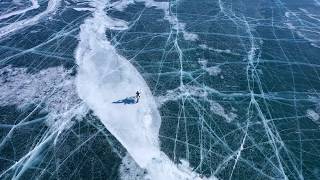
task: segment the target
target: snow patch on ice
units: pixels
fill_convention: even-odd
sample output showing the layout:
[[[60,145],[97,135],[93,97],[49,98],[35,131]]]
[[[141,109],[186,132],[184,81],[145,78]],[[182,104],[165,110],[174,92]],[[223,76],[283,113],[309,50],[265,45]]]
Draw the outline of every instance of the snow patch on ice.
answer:
[[[188,162],[184,160],[180,160],[180,164],[176,165],[163,153],[161,153],[161,157],[158,159],[153,159],[153,161],[148,169],[149,170],[147,176],[146,174],[146,179],[157,180],[164,180],[162,179],[171,180],[199,180],[203,179],[204,180],[208,179],[212,180],[216,180],[217,179],[213,176],[207,178],[201,176],[192,170]]]
[[[320,115],[318,113],[311,109],[308,109],[306,113],[307,117],[313,121],[317,123],[319,123]]]
[[[56,67],[42,70],[38,73],[32,74],[28,73],[26,68],[16,68],[9,66],[0,69],[0,100],[1,106],[17,105],[19,109],[32,104],[34,105],[43,104],[45,109],[44,110],[49,113],[47,117],[48,117],[46,122],[48,126],[54,129],[58,129],[59,127],[70,128],[72,124],[70,120],[74,117],[78,117],[79,118],[87,113],[88,109],[83,104],[81,100],[78,96],[75,89],[74,78],[69,72],[62,67]]]
[[[207,101],[210,105],[210,110],[215,114],[223,118],[229,123],[236,119],[237,118],[237,114],[233,113],[237,110],[233,108],[232,109],[233,112],[229,112],[228,114],[224,108],[224,107],[214,100],[209,99],[208,96],[213,93],[218,94],[219,94],[219,92],[212,89],[205,88],[205,87],[188,86],[184,86],[171,90],[167,91],[167,95],[157,97],[157,102],[159,107],[170,101],[176,101],[183,98],[191,97],[195,97],[202,98],[202,100]]]
[[[187,31],[185,27],[186,27],[186,24],[179,21],[178,17],[170,12],[170,2],[159,2],[152,0],[136,0],[139,2],[143,1],[144,2],[145,2],[146,7],[154,7],[157,9],[163,10],[163,11],[165,14],[164,19],[168,20],[172,27],[174,29],[177,31],[182,33],[185,40],[194,41],[198,40],[198,35]]]
[[[206,98],[208,94],[208,93],[205,89],[194,86],[190,86],[186,85],[185,86],[176,88],[177,89],[169,90],[167,91],[166,95],[157,97],[157,103],[160,108],[163,104],[164,104],[170,101],[176,101],[183,98],[184,97],[192,96],[197,97],[201,97]]]
[[[216,49],[209,47],[205,44],[200,44],[199,47],[201,47],[203,49],[207,49],[211,51],[215,51],[214,52],[222,54],[222,53],[224,54],[239,55],[240,55],[240,54],[233,52],[229,49]]]
[[[57,8],[59,7],[61,0],[49,0],[46,10],[38,14],[33,17],[26,19],[14,22],[4,27],[0,28],[0,39],[7,35],[8,35],[15,32],[28,26],[30,26],[36,23],[40,20],[44,18],[50,14],[54,13]],[[33,2],[34,6],[33,8],[37,8],[38,6],[36,2]],[[20,12],[11,12],[14,13],[22,13]]]
[[[124,180],[138,180],[145,179],[146,171],[143,169],[139,167],[139,166],[132,158],[128,153],[127,155],[122,158],[122,162],[119,169],[120,178]]]
[[[135,2],[135,0],[121,0],[117,1],[111,4],[110,7],[115,9],[119,11],[123,11],[129,6],[127,5],[134,4]]]
[[[77,7],[73,8],[74,10],[79,11],[94,11],[94,9],[92,8],[75,8]]]
[[[77,77],[77,86],[78,94],[99,118],[104,125],[117,139],[127,150],[130,155],[140,167],[147,170],[147,176],[151,179],[199,179],[199,175],[190,168],[174,164],[160,149],[158,136],[161,120],[159,113],[151,92],[143,78],[140,74],[128,60],[118,54],[115,48],[106,38],[105,31],[109,29],[123,30],[128,28],[126,22],[107,16],[104,10],[107,2],[103,0],[93,0],[90,5],[96,9],[93,13],[93,17],[87,18],[80,28],[80,40],[75,55],[79,67]],[[111,102],[128,97],[133,96],[136,90],[141,90],[142,94],[139,103],[130,105],[116,104]]]
[[[195,41],[199,39],[197,34],[192,33],[188,32],[185,30],[183,30],[183,36],[185,40],[191,41]]]
[[[117,10],[120,11],[126,10],[125,9],[129,6],[127,5],[133,4],[136,2],[140,2],[144,3],[147,8],[151,8],[153,7],[155,8],[163,11],[165,15],[164,14],[164,19],[168,21],[171,24],[173,29],[179,32],[181,32],[185,40],[190,41],[195,41],[199,39],[198,35],[194,33],[186,31],[186,24],[179,21],[179,20],[176,15],[172,14],[170,10],[170,2],[163,2],[152,0],[122,0],[120,1],[115,2],[109,7],[112,7]]]
[[[288,28],[288,29],[293,31],[300,37],[304,39],[309,42],[311,46],[318,48],[320,48],[320,43],[319,45],[320,37],[320,31],[318,31],[318,26],[319,24],[315,22],[320,22],[318,16],[318,15],[310,13],[307,9],[299,8],[300,12],[295,12],[291,11],[289,12],[285,12],[286,22],[284,23]],[[312,25],[307,26],[304,24],[308,23]],[[307,17],[309,18],[305,18],[305,16]]]
[[[291,13],[292,12],[285,12],[285,17],[288,17],[286,18],[290,17]]]
[[[221,70],[219,66],[214,66],[208,67],[207,64],[208,64],[207,60],[203,59],[199,59],[198,61],[201,66],[201,68],[209,73],[209,75],[214,76],[216,76],[220,74],[222,70]]]
[[[78,97],[75,90],[74,78],[62,67],[58,67],[42,70],[38,73],[32,74],[28,73],[26,68],[16,68],[8,66],[0,69],[0,102],[2,102],[2,106],[4,106],[16,104],[22,106],[26,104],[36,104],[42,102],[44,99],[46,102],[48,111],[53,112],[60,113],[71,108],[73,106],[81,101]]]
[[[215,102],[211,102],[210,105],[210,110],[215,114],[222,117],[226,120],[226,122],[230,123],[231,122],[236,118],[237,118],[237,114],[236,114],[232,112],[226,113],[224,107],[219,104],[220,103]]]
[[[285,23],[290,30],[295,30],[296,28],[291,24],[293,23]]]
[[[40,7],[38,3],[39,2],[35,0],[31,0],[32,6],[29,7],[24,9],[11,12],[6,14],[0,15],[0,20],[8,18],[12,16],[13,16],[25,13],[31,10],[36,9]]]

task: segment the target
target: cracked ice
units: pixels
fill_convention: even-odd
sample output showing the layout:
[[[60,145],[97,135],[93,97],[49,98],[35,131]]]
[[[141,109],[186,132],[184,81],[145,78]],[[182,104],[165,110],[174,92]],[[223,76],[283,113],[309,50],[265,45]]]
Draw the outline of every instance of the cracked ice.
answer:
[[[59,0],[31,1],[7,0],[0,3],[0,179],[202,179],[317,179],[320,175],[320,103],[319,99],[320,81],[320,38],[320,4],[318,0],[260,0],[256,1],[206,0],[193,1],[183,0]],[[142,92],[138,103],[112,103],[134,96],[136,91]]]

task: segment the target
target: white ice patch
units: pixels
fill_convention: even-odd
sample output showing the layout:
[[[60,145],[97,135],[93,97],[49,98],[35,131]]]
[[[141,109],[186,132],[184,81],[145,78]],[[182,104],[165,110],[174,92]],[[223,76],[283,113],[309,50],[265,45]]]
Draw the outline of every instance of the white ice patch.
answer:
[[[0,69],[0,106],[16,105],[21,107],[32,104],[36,106],[33,111],[44,106],[45,110],[48,114],[44,119],[48,128],[44,133],[40,134],[27,153],[17,159],[14,164],[4,171],[14,171],[12,179],[21,179],[22,175],[36,164],[39,162],[39,157],[43,155],[43,150],[47,147],[48,143],[52,143],[55,145],[59,143],[59,137],[62,132],[72,127],[75,122],[73,119],[82,118],[88,112],[88,108],[85,106],[77,95],[75,88],[74,79],[63,67],[57,67],[46,69],[34,74],[29,74],[25,68],[15,68],[8,66],[7,67]],[[13,124],[10,130],[2,139],[0,146],[3,146],[9,142],[15,129],[30,123],[36,123],[43,118],[29,119],[28,118],[32,113],[19,121],[12,120]],[[6,173],[1,173],[0,178],[4,177]]]
[[[146,169],[150,179],[199,179],[198,174],[194,172],[189,168],[181,167],[174,164],[160,149],[158,135],[161,119],[154,100],[149,88],[143,78],[130,62],[118,54],[116,50],[106,38],[105,33],[106,29],[114,29],[121,30],[127,28],[126,22],[115,19],[113,19],[106,15],[104,10],[107,6],[105,0],[96,0],[91,2],[91,6],[95,8],[93,16],[85,20],[84,24],[80,26],[80,40],[75,55],[79,68],[77,76],[77,88],[79,96],[83,99],[99,118],[104,125],[117,139],[127,150],[130,155],[140,167]],[[112,102],[124,99],[133,96],[138,89],[142,92],[139,103],[133,104],[116,104]]]
[[[208,64],[207,60],[203,59],[199,59],[199,61],[198,61],[201,66],[201,68],[209,73],[209,75],[214,76],[216,76],[220,74],[222,70],[221,70],[219,66],[214,66],[208,67],[207,64]]]
[[[115,9],[119,11],[123,11],[129,6],[127,5],[134,4],[135,2],[135,0],[121,0],[117,1],[111,4],[110,7]]]
[[[38,73],[33,74],[27,73],[27,68],[15,68],[8,66],[0,69],[0,101],[2,106],[12,105],[16,105],[37,104],[45,100],[47,104],[47,109],[51,112],[60,113],[71,108],[73,106],[77,104],[81,101],[78,97],[75,90],[74,80],[63,67],[58,67],[42,70]]]
[[[309,42],[311,46],[318,48],[320,48],[320,42],[319,44],[320,38],[320,32],[318,29],[318,23],[315,22],[320,22],[319,15],[310,13],[307,9],[299,8],[300,12],[294,12],[290,11],[285,13],[286,21],[284,24],[288,27],[289,30],[293,31],[300,37],[304,39]],[[307,23],[311,25],[306,26]]]
[[[66,128],[71,126],[70,121],[72,117],[81,116],[87,113],[87,108],[82,103],[75,90],[74,78],[62,67],[56,67],[42,70],[38,73],[32,74],[28,73],[26,68],[15,68],[8,66],[0,69],[0,100],[1,106],[16,105],[21,108],[28,105],[32,104],[36,105],[41,103],[45,106],[45,111],[49,113],[47,123],[48,126],[56,129],[60,127]]]
[[[205,89],[194,86],[190,86],[186,85],[185,86],[177,88],[172,90],[168,90],[166,95],[157,97],[157,103],[160,108],[163,104],[164,104],[169,101],[176,101],[183,98],[184,97],[192,96],[197,97],[207,98],[208,93]]]
[[[285,17],[289,18],[291,14],[291,12],[285,12]]]
[[[18,21],[16,21],[4,27],[0,28],[0,39],[4,37],[5,36],[24,28],[28,26],[30,26],[36,23],[40,20],[44,18],[50,14],[55,12],[55,10],[59,7],[60,3],[61,0],[49,0],[46,10],[30,18]],[[33,2],[33,8],[37,8],[38,6],[37,0],[36,2]],[[22,12],[11,12],[18,14]]]
[[[199,39],[198,35],[191,32],[188,32],[185,27],[186,27],[186,24],[181,22],[179,22],[178,18],[170,12],[170,2],[163,2],[152,0],[119,0],[121,1],[117,1],[110,5],[110,6],[119,11],[121,11],[125,10],[128,6],[128,5],[133,4],[136,2],[143,2],[147,8],[151,8],[153,7],[157,9],[162,10],[164,13],[165,14],[164,19],[169,21],[169,22],[172,26],[173,29],[179,32],[181,32],[185,40],[190,41],[195,41]]]
[[[120,178],[124,180],[160,180],[164,179],[173,180],[193,180],[200,179],[199,175],[193,171],[190,167],[189,162],[185,160],[180,160],[180,164],[177,166],[170,161],[167,157],[166,155],[162,154],[163,157],[162,160],[154,160],[154,161],[149,169],[149,171],[147,171],[139,167],[137,163],[129,156],[131,155],[127,155],[122,159],[122,163],[119,168]],[[214,176],[209,178],[202,178],[205,179],[210,179],[215,180]],[[151,168],[153,169],[150,171]],[[170,166],[167,165],[170,164]]]
[[[210,104],[210,110],[215,114],[225,119],[225,121],[229,123],[236,119],[238,115],[233,112],[226,112],[226,111],[222,105],[221,105],[217,102],[213,100],[208,99],[208,95],[212,93],[219,94],[219,92],[212,89],[205,88],[201,88],[194,86],[184,86],[173,90],[169,90],[165,96],[161,96],[157,97],[157,102],[159,107],[160,107],[167,102],[172,101],[176,101],[183,98],[191,97],[199,97],[206,101]],[[236,109],[232,108],[232,111],[236,111]]]
[[[217,66],[213,66],[211,67],[206,67],[205,69],[209,74],[210,75],[212,76],[216,76],[220,74],[221,73],[221,69]]]
[[[183,36],[185,40],[191,41],[195,41],[199,39],[197,34],[191,33],[184,30],[183,32]]]
[[[203,49],[207,49],[211,51],[213,51],[217,53],[224,54],[239,55],[240,55],[240,54],[233,52],[229,49],[216,49],[209,47],[205,44],[200,44],[199,46]]]
[[[124,180],[138,180],[145,179],[146,171],[138,166],[138,165],[132,158],[128,153],[124,158],[123,156],[122,162],[119,169],[120,178]]]
[[[311,109],[308,109],[306,113],[307,117],[313,121],[317,123],[319,123],[320,115],[318,113]]]
[[[146,179],[155,180],[195,180],[206,179],[215,180],[217,179],[213,176],[209,177],[210,178],[202,177],[191,169],[188,162],[184,160],[181,160],[177,167],[165,154],[161,153],[161,155],[160,159],[153,159],[153,161],[148,169],[149,170],[147,176],[146,174]]]
[[[290,23],[284,23],[287,25],[288,29],[293,30],[297,29]]]
[[[19,14],[23,14],[31,10],[36,9],[40,7],[38,3],[39,2],[35,0],[31,0],[32,6],[26,8],[21,10],[17,10],[12,12],[1,15],[0,16],[0,20],[8,18],[12,16],[19,15]]]
[[[210,110],[215,114],[222,117],[226,120],[226,122],[230,123],[231,122],[236,118],[237,118],[237,115],[236,114],[232,112],[226,113],[224,108],[219,103],[215,102],[211,102],[210,105]]]
[[[94,11],[94,9],[92,8],[75,8],[77,7],[73,8],[74,10],[79,11]]]

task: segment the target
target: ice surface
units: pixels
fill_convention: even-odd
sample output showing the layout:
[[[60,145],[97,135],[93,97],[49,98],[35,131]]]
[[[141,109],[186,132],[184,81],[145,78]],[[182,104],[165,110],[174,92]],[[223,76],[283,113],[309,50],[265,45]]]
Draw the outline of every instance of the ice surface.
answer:
[[[0,82],[0,100],[3,106],[13,105],[15,104],[22,107],[29,104],[37,104],[46,99],[47,103],[47,110],[51,112],[60,113],[71,108],[73,106],[77,104],[81,101],[78,97],[74,90],[75,86],[73,77],[69,75],[69,72],[65,70],[61,67],[55,68],[50,68],[46,70],[40,71],[39,73],[33,74],[28,73],[26,68],[16,68],[8,66],[1,69],[0,70],[1,77]],[[68,104],[63,105],[64,100],[67,100]]]
[[[47,69],[35,74],[28,73],[26,68],[15,68],[8,66],[0,69],[0,101],[2,106],[16,106],[22,111],[29,106],[36,106],[26,117],[12,125],[10,131],[2,139],[0,145],[1,150],[8,142],[12,142],[11,138],[16,131],[20,128],[34,124],[38,124],[42,122],[44,118],[37,118],[30,120],[28,118],[40,109],[46,113],[45,123],[48,129],[42,136],[42,140],[36,144],[34,146],[28,153],[23,156],[14,164],[0,174],[0,177],[5,177],[6,173],[16,169],[16,173],[12,177],[13,179],[17,178],[18,179],[34,164],[49,142],[53,141],[54,144],[57,144],[58,138],[62,132],[71,128],[74,123],[73,118],[79,118],[88,113],[88,108],[82,103],[75,90],[74,77],[70,76],[69,72],[61,67]],[[0,126],[6,128],[5,124]]]
[[[315,47],[320,48],[320,43],[319,45],[320,37],[319,23],[318,15],[308,11],[308,10],[301,8],[297,9],[299,10],[293,11],[289,11],[285,13],[285,15],[287,19],[287,25],[292,31],[296,32],[298,36],[305,39],[310,42],[311,45]],[[306,16],[307,18],[302,20],[301,18]],[[309,24],[309,26],[305,26],[304,24]],[[314,1],[318,4],[320,2]]]
[[[131,66],[127,60],[117,54],[114,48],[106,39],[104,35],[105,29],[117,27],[124,28],[125,24],[114,24],[115,20],[109,20],[109,17],[105,17],[103,9],[105,3],[97,1],[95,7],[101,7],[101,9],[96,10],[94,18],[86,20],[85,24],[81,26],[80,39],[80,43],[78,48],[76,57],[80,68],[77,78],[77,83],[78,91],[80,96],[98,116],[112,134],[127,148],[131,155],[141,167],[146,167],[153,157],[157,157],[159,153],[157,149],[158,145],[157,135],[160,124],[160,119],[159,115],[154,107],[152,97],[150,92],[142,78],[136,70]],[[143,92],[143,97],[138,104],[131,106],[127,106],[120,104],[115,104],[111,102],[133,95],[136,90]],[[107,24],[100,24],[104,22]]]
[[[106,127],[128,151],[129,153],[139,166],[146,169],[151,179],[192,179],[200,177],[185,164],[178,167],[160,150],[158,135],[161,122],[160,115],[152,95],[148,87],[143,78],[130,62],[123,57],[117,54],[116,50],[106,38],[104,33],[106,29],[113,29],[122,30],[128,27],[126,23],[120,20],[112,19],[105,14],[104,8],[107,4],[103,1],[97,0],[91,3],[96,9],[92,18],[88,19],[81,25],[80,38],[80,42],[76,53],[76,57],[79,67],[79,71],[77,77],[77,87],[79,95],[89,106],[100,119]],[[137,89],[142,93],[142,97],[137,104],[130,105],[121,104],[112,102],[131,96]]]
[[[198,46],[204,49],[207,49],[218,53],[222,53],[236,55],[240,55],[240,54],[232,52],[230,49],[216,49],[208,47],[206,44],[201,44]]]
[[[139,180],[145,178],[146,174],[146,172],[138,166],[138,165],[132,158],[128,153],[122,160],[122,162],[119,169],[121,179],[132,180]]]
[[[0,15],[0,20],[8,18],[12,16],[13,16],[25,13],[31,10],[36,9],[40,7],[38,3],[39,2],[35,0],[31,0],[32,6],[21,10],[16,11],[9,13],[3,14],[5,15]]]
[[[318,113],[317,113],[313,110],[312,109],[308,109],[307,112],[307,117],[308,117],[313,120],[313,121],[318,122],[319,118],[320,118]]]
[[[315,179],[319,177],[320,148],[319,43],[319,0],[259,0],[255,1],[207,0],[188,1],[140,0],[64,0],[50,0],[36,1],[6,0],[0,2],[0,179],[204,179],[208,178],[235,179]],[[137,90],[141,91],[140,103],[136,103],[134,97]]]
[[[221,69],[217,66],[214,66],[208,67],[207,62],[208,64],[207,60],[203,59],[199,59],[199,61],[198,61],[201,65],[203,70],[207,71],[209,74],[209,75],[216,76],[220,74],[221,73]]]
[[[17,21],[6,26],[0,28],[0,38],[2,38],[6,36],[8,34],[12,33],[28,26],[30,26],[36,23],[43,18],[47,16],[48,16],[48,14],[52,13],[56,10],[60,3],[60,0],[52,0],[47,2],[49,3],[48,4],[46,10],[29,19],[25,19],[20,21]],[[7,17],[17,14],[23,13],[25,12],[15,11],[8,15],[4,15],[3,14],[4,18],[8,18],[5,16],[9,16]],[[38,3],[34,1],[32,1],[33,5],[32,9],[34,9],[38,7]],[[29,10],[31,9],[26,9]]]

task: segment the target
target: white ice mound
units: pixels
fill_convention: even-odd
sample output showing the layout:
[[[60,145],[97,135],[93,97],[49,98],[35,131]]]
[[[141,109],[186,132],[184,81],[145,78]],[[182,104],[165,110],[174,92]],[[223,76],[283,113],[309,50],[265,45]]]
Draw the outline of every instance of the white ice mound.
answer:
[[[89,106],[101,120],[107,128],[127,149],[140,166],[145,166],[154,157],[158,156],[158,149],[159,145],[157,136],[160,124],[160,118],[150,92],[139,73],[134,69],[130,63],[115,53],[115,51],[111,45],[102,47],[95,47],[94,50],[86,49],[82,59],[83,59],[77,80],[78,82],[78,91],[80,96]],[[139,103],[130,105],[111,103],[113,102],[134,95],[136,90],[141,90],[143,94]]]
[[[93,14],[92,18],[87,19],[81,27],[80,36],[80,41],[75,54],[78,66],[77,85],[78,94],[94,112],[105,126],[127,150],[131,156],[141,168],[145,168],[149,174],[145,178],[156,179],[194,179],[199,178],[198,174],[192,171],[186,162],[176,166],[160,149],[158,135],[161,119],[152,95],[146,83],[143,78],[130,62],[123,57],[117,54],[116,50],[106,38],[105,33],[105,29],[116,29],[120,30],[125,29],[127,25],[124,21],[113,19],[107,16],[104,11],[105,1],[101,0],[92,1],[92,6],[96,9]],[[142,91],[139,103],[134,104],[112,103],[135,95],[136,90]]]
[[[107,128],[127,149],[140,166],[145,167],[148,162],[154,157],[159,156],[159,150],[158,133],[160,125],[160,117],[158,113],[151,93],[142,77],[132,65],[125,59],[116,53],[116,49],[105,39],[104,33],[97,31],[100,25],[95,24],[94,19],[89,19],[81,28],[80,38],[81,40],[76,54],[79,65],[79,72],[77,78],[77,86],[80,97],[84,100],[100,119]],[[142,94],[141,100],[136,104],[117,104],[112,102],[124,99],[133,95],[137,90],[141,90]]]

